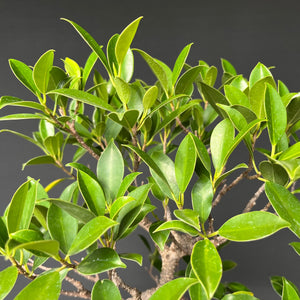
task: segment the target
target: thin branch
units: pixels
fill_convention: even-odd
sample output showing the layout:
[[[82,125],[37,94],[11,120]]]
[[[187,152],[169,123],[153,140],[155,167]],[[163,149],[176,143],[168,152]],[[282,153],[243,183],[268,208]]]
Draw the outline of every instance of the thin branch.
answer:
[[[243,213],[245,213],[251,211],[251,210],[256,204],[257,199],[258,199],[263,192],[265,188],[265,184],[262,184],[260,187],[255,193],[251,199],[250,199],[245,208],[243,211]]]
[[[79,291],[81,292],[75,291],[69,291],[61,290],[61,293],[59,294],[66,296],[76,298],[87,299],[91,299],[91,293],[88,291]]]
[[[269,202],[264,206],[264,208],[260,210],[262,211],[269,211],[267,210],[271,207],[271,203]]]

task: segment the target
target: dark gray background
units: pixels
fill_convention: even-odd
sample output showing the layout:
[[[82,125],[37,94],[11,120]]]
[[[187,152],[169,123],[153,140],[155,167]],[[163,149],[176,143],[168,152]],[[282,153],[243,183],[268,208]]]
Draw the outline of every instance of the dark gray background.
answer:
[[[277,66],[272,71],[275,77],[280,79],[288,85],[291,91],[299,91],[300,63],[300,35],[299,16],[300,2],[288,0],[284,1],[205,1],[201,0],[169,1],[158,0],[104,1],[99,0],[73,1],[34,1],[0,0],[0,95],[12,95],[31,101],[31,96],[13,76],[7,62],[9,58],[15,58],[33,65],[40,55],[49,49],[56,49],[56,64],[61,64],[59,59],[67,56],[76,60],[82,65],[89,54],[90,50],[68,23],[59,20],[60,17],[68,18],[78,23],[91,33],[104,46],[109,38],[139,16],[144,16],[133,45],[162,60],[172,67],[179,52],[187,43],[194,42],[188,62],[195,65],[201,59],[220,67],[220,57],[226,58],[234,64],[239,72],[247,76],[259,60],[268,66]],[[239,267],[225,275],[225,279],[239,281],[251,288],[259,299],[277,299],[267,278],[271,275],[282,275],[299,285],[299,275],[300,259],[287,244],[297,240],[290,232],[285,230],[264,240],[250,243],[234,243],[222,251],[222,257],[235,260]],[[35,147],[17,137],[6,134],[0,134],[0,205],[2,214],[11,197],[19,185],[25,181],[27,176],[41,179],[42,184],[46,184],[61,173],[52,167],[31,167],[21,172],[22,163],[36,155],[42,154]],[[241,211],[258,186],[255,182],[250,187],[245,183],[223,200],[215,213],[216,224],[220,225],[231,216]],[[127,280],[142,289],[153,284],[144,270],[136,271],[134,266],[130,264]],[[18,122],[0,123],[0,128],[8,128],[29,134],[36,129],[36,122]],[[144,247],[138,238],[134,237],[122,244],[122,251],[140,251]],[[154,79],[145,63],[138,58],[136,75],[150,81]],[[242,158],[238,152],[232,162],[240,162]],[[266,201],[263,197],[257,208],[263,207]],[[6,109],[6,113],[16,111],[16,109]],[[1,265],[7,265],[4,261],[0,260]],[[21,281],[17,287],[23,286]]]

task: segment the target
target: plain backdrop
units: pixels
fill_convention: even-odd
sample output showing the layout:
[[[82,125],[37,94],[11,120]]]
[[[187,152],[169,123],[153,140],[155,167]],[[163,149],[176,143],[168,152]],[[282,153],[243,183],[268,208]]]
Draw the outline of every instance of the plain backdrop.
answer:
[[[262,0],[248,1],[236,0],[219,1],[187,0],[183,1],[131,0],[126,1],[108,0],[87,0],[83,1],[49,0],[34,1],[0,0],[0,95],[10,95],[32,101],[30,93],[15,79],[8,65],[8,58],[15,58],[31,65],[47,50],[55,49],[55,65],[63,66],[60,59],[68,56],[82,65],[91,51],[70,25],[60,20],[62,16],[78,23],[93,35],[100,44],[106,45],[109,38],[115,33],[120,33],[124,27],[139,16],[144,16],[132,46],[142,49],[172,67],[179,52],[187,44],[193,42],[192,49],[187,63],[196,64],[201,59],[220,68],[220,57],[225,58],[232,62],[240,74],[248,76],[252,68],[260,61],[269,67],[276,66],[272,71],[276,79],[280,79],[287,84],[291,91],[296,92],[300,90],[300,31],[299,18],[300,2],[295,0],[275,1]],[[235,260],[238,264],[237,268],[225,275],[224,279],[242,282],[249,287],[259,299],[270,300],[278,298],[272,290],[269,280],[270,275],[283,275],[300,286],[299,275],[300,259],[287,244],[298,239],[287,230],[283,230],[269,238],[251,243],[233,243],[221,252],[222,258]],[[0,212],[1,216],[16,189],[30,176],[41,179],[41,183],[45,185],[61,174],[53,167],[29,167],[22,171],[22,163],[33,157],[41,154],[39,149],[15,136],[2,133],[0,137]],[[234,190],[229,196],[224,198],[215,212],[216,226],[221,225],[226,219],[240,212],[255,191],[258,183],[243,183],[240,188]],[[141,289],[153,284],[144,269],[137,269],[131,264],[126,280]],[[23,122],[0,122],[0,129],[7,128],[20,131],[27,134],[37,129],[37,123],[29,121]],[[153,82],[154,78],[146,64],[137,56],[135,76]],[[123,251],[140,251],[146,253],[140,238],[136,236],[122,243],[121,247]],[[24,284],[24,280],[20,280],[9,299],[13,297]],[[238,162],[246,158],[237,153],[232,163]],[[264,206],[266,200],[263,196],[258,204],[258,209]],[[1,270],[8,263],[0,259]],[[5,109],[5,113],[18,111],[15,109]]]

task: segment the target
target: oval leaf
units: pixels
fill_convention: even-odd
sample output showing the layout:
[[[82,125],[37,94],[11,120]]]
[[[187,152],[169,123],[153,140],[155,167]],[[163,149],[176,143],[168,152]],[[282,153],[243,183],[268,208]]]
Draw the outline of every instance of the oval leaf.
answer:
[[[237,215],[233,217],[224,223],[218,231],[220,235],[230,240],[235,241],[249,241],[254,240],[261,239],[270,235],[285,227],[289,227],[291,225],[289,223],[275,215],[271,213],[262,211],[254,211],[247,213]]]
[[[121,295],[119,290],[113,282],[107,279],[104,279],[104,280],[96,282],[94,286],[92,291],[91,300],[122,300]]]
[[[0,300],[5,299],[5,298],[12,289],[14,286],[18,276],[18,271],[16,267],[15,266],[11,266],[7,268],[0,272]]]

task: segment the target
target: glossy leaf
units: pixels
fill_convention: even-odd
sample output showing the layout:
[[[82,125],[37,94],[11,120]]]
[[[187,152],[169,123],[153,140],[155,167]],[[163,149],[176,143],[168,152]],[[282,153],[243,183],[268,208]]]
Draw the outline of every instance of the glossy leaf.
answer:
[[[195,211],[191,209],[183,209],[179,210],[175,210],[174,213],[174,214],[177,218],[178,219],[191,226],[195,228],[199,231],[201,231],[199,223],[199,214]]]
[[[121,196],[116,199],[111,206],[110,211],[110,217],[111,219],[115,219],[122,208],[128,204],[129,203],[135,200],[133,197],[127,196]]]
[[[275,292],[280,296],[282,296],[283,292],[283,290],[284,280],[288,282],[297,292],[298,296],[300,297],[300,296],[299,292],[297,288],[292,282],[288,280],[284,277],[280,276],[271,276],[270,279],[272,286]]]
[[[147,110],[151,108],[154,104],[157,98],[158,94],[158,90],[157,86],[151,86],[146,92],[143,98],[143,103],[144,111],[147,112]]]
[[[192,138],[190,134],[188,134],[182,141],[179,146],[175,159],[175,174],[177,183],[179,188],[182,193],[184,193],[193,175],[196,162],[196,153],[194,143]]]
[[[0,300],[5,299],[6,295],[7,296],[14,286],[18,276],[18,271],[16,267],[14,266],[10,266],[0,272]]]
[[[73,255],[80,252],[88,247],[96,241],[97,241],[99,237],[103,234],[109,229],[117,224],[116,222],[108,218],[103,216],[100,216],[93,219],[84,225],[78,233],[73,241],[73,242],[68,252],[69,255]]]
[[[293,242],[288,245],[292,246],[295,251],[299,256],[300,254],[300,242]]]
[[[27,113],[21,113],[17,114],[13,114],[7,115],[0,117],[0,121],[4,121],[21,120],[38,119],[44,119],[44,117],[43,115]]]
[[[122,32],[119,36],[117,42],[116,40],[115,52],[117,60],[119,64],[123,64],[122,63],[129,48],[136,33],[139,24],[142,17],[139,17],[127,26]]]
[[[291,146],[287,149],[279,156],[279,160],[288,160],[300,157],[300,142],[298,142]]]
[[[224,298],[223,296],[222,300],[259,300],[259,299],[251,295],[247,294],[242,294],[238,293],[240,294],[227,294]]]
[[[267,84],[265,95],[265,111],[266,111],[268,131],[270,139],[272,145],[276,145],[285,131],[287,124],[287,119],[286,110],[284,104],[283,104],[280,96],[274,88],[269,84]]]
[[[255,83],[263,78],[271,76],[272,78],[272,75],[268,68],[264,65],[262,63],[258,63],[255,67],[251,72],[249,79],[249,84],[251,89],[252,87]]]
[[[56,165],[55,159],[52,156],[48,155],[45,155],[41,156],[35,157],[29,160],[21,166],[23,171],[25,167],[31,165],[47,164],[51,164]]]
[[[12,70],[14,74],[20,82],[34,94],[36,95],[38,92],[38,90],[33,79],[32,70],[27,65],[22,62],[15,59],[10,59],[9,62],[10,67]]]
[[[228,119],[224,119],[226,120],[221,121],[214,129],[212,133],[210,142],[212,158],[213,163],[215,168],[215,173],[220,174],[225,165],[226,161],[225,159],[230,148],[233,143],[235,135],[235,131],[233,126],[230,120]]]
[[[109,248],[99,248],[101,249],[97,249],[90,254],[83,260],[80,263],[77,268],[78,271],[83,274],[90,275],[105,272],[112,269],[119,268],[126,268],[126,266],[120,259],[118,255],[113,249]]]
[[[211,211],[212,206],[212,202],[214,194],[213,191],[213,187],[210,178],[209,178],[203,174],[201,174],[198,180],[194,185],[191,194],[192,202],[194,211],[198,213],[199,217],[201,223],[204,223],[207,219]]]
[[[55,240],[37,240],[39,241],[34,241],[20,244],[15,247],[14,246],[14,250],[21,249],[25,249],[30,251],[37,252],[39,256],[51,256],[56,258],[58,257],[59,247],[59,242]]]
[[[265,191],[268,198],[277,214],[283,219],[291,224],[290,229],[300,238],[300,203],[298,199],[288,190],[284,187],[275,183],[270,182],[266,182],[265,187]]]
[[[283,289],[282,300],[299,300],[300,298],[297,292],[291,284],[284,278],[283,279]]]
[[[221,111],[217,105],[218,103],[221,104],[228,105],[230,104],[224,95],[216,89],[208,85],[203,82],[198,83],[200,84],[201,91],[204,97],[204,98],[214,109],[221,117],[226,118],[226,116],[222,110]]]
[[[245,93],[244,93],[239,89],[234,86],[230,85],[225,85],[224,88],[225,93],[226,97],[232,106],[233,105],[240,105],[250,108],[250,103],[248,98]]]
[[[136,51],[140,54],[149,66],[161,84],[166,94],[167,95],[168,95],[172,85],[172,81],[169,78],[166,72],[162,66],[153,58],[150,55],[143,51],[138,49],[133,49]]]
[[[120,258],[127,260],[133,261],[140,265],[141,266],[142,266],[143,260],[143,256],[137,253],[121,253],[123,254],[119,254]]]
[[[221,62],[222,66],[224,72],[234,75],[237,75],[237,73],[234,67],[228,60],[221,58]]]
[[[199,281],[203,284],[204,287],[207,292],[209,299],[212,298],[218,286],[222,276],[222,262],[217,250],[214,246],[208,239],[204,239],[204,240],[197,242],[194,246],[191,256],[191,265],[194,272]]]
[[[178,79],[183,68],[188,55],[189,54],[192,43],[184,47],[177,58],[173,68],[173,72],[172,81],[173,87]]]
[[[99,216],[104,215],[105,211],[105,198],[104,193],[98,181],[97,181],[86,173],[82,171],[78,170],[77,178],[78,184],[79,189],[82,195],[90,210],[94,213]]]
[[[107,279],[104,279],[104,280],[96,282],[92,289],[91,300],[122,300],[121,295],[119,290],[113,282]]]
[[[101,108],[105,110],[111,111],[115,111],[115,110],[111,105],[107,103],[102,99],[96,96],[86,92],[74,89],[69,89],[61,88],[63,89],[58,89],[50,91],[46,94],[52,94],[59,95],[74,99],[82,102],[92,106]]]
[[[129,48],[121,65],[121,70],[120,77],[126,82],[130,82],[134,72],[134,58],[132,50]]]
[[[124,80],[119,77],[117,77],[114,79],[115,85],[115,87],[118,95],[123,104],[125,105],[129,102],[131,94],[131,90],[129,84],[124,81]]]
[[[272,163],[268,161],[262,161],[259,165],[259,169],[261,173],[262,176],[269,181],[277,183],[281,185],[285,185],[288,182],[289,178],[289,177],[286,171],[285,170],[281,165]]]
[[[103,51],[99,45],[91,35],[80,26],[74,22],[67,19],[62,18],[62,20],[66,21],[72,25],[76,30],[79,34],[89,46],[98,56],[100,60],[106,69],[107,70],[109,70],[109,68],[107,60],[105,55]]]
[[[156,222],[151,224],[149,231],[150,236],[152,239],[158,246],[161,250],[163,250],[166,242],[168,239],[170,232],[170,230],[166,230],[155,232],[156,229],[162,224],[163,224],[163,221],[158,221]]]
[[[71,246],[75,237],[77,233],[78,225],[78,221],[73,217],[61,208],[53,204],[52,204],[48,210],[47,219],[48,228],[50,233],[51,237],[59,242],[60,249],[66,254]]]
[[[248,241],[260,239],[271,235],[281,229],[290,226],[288,222],[271,213],[262,211],[255,211],[238,215],[237,215],[228,220],[223,224],[219,230],[219,234],[227,239],[234,241]]]
[[[124,164],[122,155],[119,150],[116,146],[112,140],[105,149],[102,154],[98,161],[97,168],[97,176],[100,183],[104,191],[106,200],[110,204],[115,198],[122,182],[124,173]]]
[[[132,183],[136,178],[137,176],[141,174],[141,172],[135,172],[128,174],[123,180],[121,184],[117,195],[116,198],[118,198],[125,195],[126,192]]]
[[[14,97],[10,96],[2,96],[0,99],[0,109],[1,109],[7,106],[14,106],[25,107],[42,111],[44,112],[45,110],[44,106],[36,102],[30,101],[25,101],[19,98]]]
[[[205,146],[201,140],[197,137],[195,135],[191,134],[190,136],[193,140],[195,147],[197,155],[201,161],[206,170],[210,173],[211,173],[211,162],[210,157]]]
[[[182,221],[178,220],[172,220],[174,221],[169,221],[165,222],[158,227],[154,232],[155,233],[164,230],[174,230],[189,234],[189,235],[193,236],[197,236],[199,234],[199,230],[197,230],[193,227]]]
[[[19,300],[30,299],[34,296],[34,300],[55,300],[59,298],[60,294],[61,287],[61,283],[60,276],[58,272],[55,271],[41,275],[33,281],[28,284],[15,298],[15,300]]]
[[[82,83],[83,87],[85,87],[87,80],[98,58],[97,54],[94,52],[92,52],[89,56],[85,64],[82,74]]]
[[[184,294],[190,287],[198,282],[197,279],[191,278],[178,278],[168,282],[159,288],[149,299],[150,300],[162,300],[160,299],[169,300],[180,300],[181,298]]]
[[[50,71],[53,65],[54,55],[54,50],[49,50],[42,55],[36,63],[33,69],[33,79],[35,83],[35,84],[41,93],[45,94],[47,92],[49,81],[50,75]]]
[[[42,240],[43,240],[43,236],[41,232],[29,229],[23,229],[10,234],[11,239],[12,239],[20,243],[24,243],[33,241]]]
[[[129,109],[131,110],[127,110],[121,113],[111,112],[108,116],[110,119],[124,127],[129,129],[131,130],[134,126],[139,116],[139,111],[137,110],[133,110]]]
[[[192,90],[193,90],[193,82],[195,81],[199,74],[201,69],[202,69],[202,66],[196,66],[187,70],[179,79],[176,85],[175,89],[175,93],[178,94],[183,94],[190,95]]]
[[[8,239],[9,238],[7,229],[6,225],[3,220],[3,217],[0,217],[0,247],[4,249],[5,247],[5,245]]]
[[[67,212],[72,216],[78,220],[84,223],[84,224],[87,223],[96,217],[96,215],[91,212],[91,211],[72,203],[65,201],[57,199],[46,199],[50,202],[63,209]]]
[[[23,229],[28,229],[32,216],[36,199],[36,189],[37,185],[32,181],[28,181],[20,186],[14,195],[11,201],[8,212],[7,217],[7,225],[9,233],[12,233],[18,230]]]

